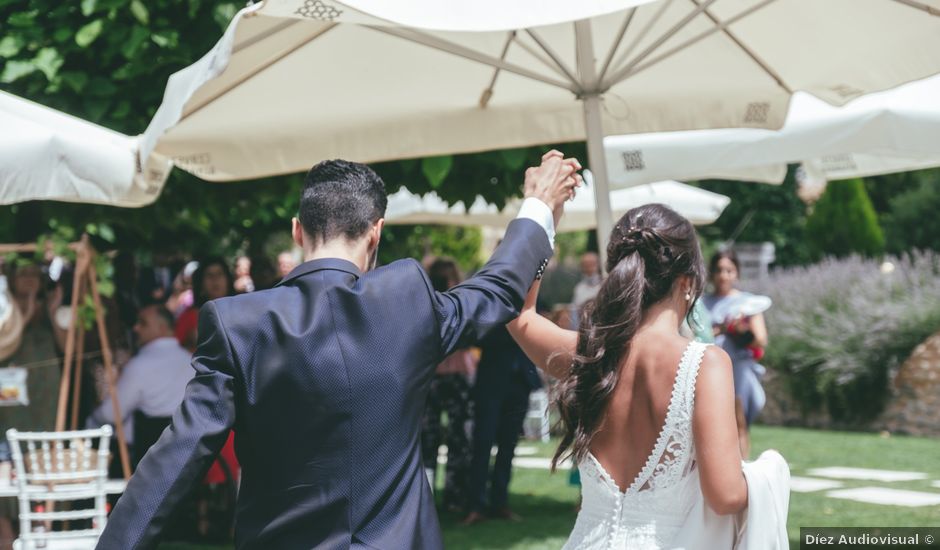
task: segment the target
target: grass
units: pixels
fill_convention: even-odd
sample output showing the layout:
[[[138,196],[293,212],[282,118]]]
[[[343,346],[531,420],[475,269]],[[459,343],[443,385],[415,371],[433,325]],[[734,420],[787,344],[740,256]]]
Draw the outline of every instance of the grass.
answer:
[[[818,467],[840,466],[914,471],[928,473],[929,481],[885,483],[845,480],[845,487],[879,486],[939,493],[940,489],[930,487],[930,480],[940,480],[940,443],[939,439],[894,436],[882,437],[877,434],[851,433],[757,426],[752,433],[753,457],[768,448],[776,448],[789,461],[792,475],[807,475],[807,470]],[[450,550],[481,550],[485,549],[528,550],[561,548],[574,523],[578,490],[568,484],[568,472],[563,470],[551,476],[546,470],[516,468],[511,486],[510,506],[523,518],[520,522],[491,521],[468,528],[458,526],[459,516],[442,513],[440,518],[446,547]],[[799,548],[799,526],[828,527],[899,526],[940,526],[940,506],[919,507],[883,506],[825,497],[825,491],[791,494],[788,528],[792,548]],[[226,547],[168,544],[161,547],[173,550],[214,550]],[[554,444],[524,443],[537,449],[537,456],[550,456]]]

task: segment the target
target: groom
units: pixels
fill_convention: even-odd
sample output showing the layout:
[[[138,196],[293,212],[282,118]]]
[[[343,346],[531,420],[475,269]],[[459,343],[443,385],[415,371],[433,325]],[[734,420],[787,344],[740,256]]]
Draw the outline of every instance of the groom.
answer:
[[[303,248],[306,260],[272,289],[208,302],[199,312],[199,344],[191,362],[196,373],[170,426],[143,459],[110,518],[97,548],[123,550],[154,547],[174,509],[207,470],[233,428],[242,476],[236,514],[236,547],[269,550],[322,548],[435,549],[443,547],[436,514],[420,455],[420,423],[434,366],[450,353],[479,339],[489,330],[515,318],[534,279],[539,276],[552,252],[553,228],[579,181],[577,161],[552,150],[544,156],[540,167],[526,170],[525,201],[491,260],[472,278],[444,293],[435,292],[418,262],[405,259],[374,270],[387,199],[382,180],[366,165],[339,160],[322,162],[308,172],[301,197],[298,219],[293,219],[293,239]]]

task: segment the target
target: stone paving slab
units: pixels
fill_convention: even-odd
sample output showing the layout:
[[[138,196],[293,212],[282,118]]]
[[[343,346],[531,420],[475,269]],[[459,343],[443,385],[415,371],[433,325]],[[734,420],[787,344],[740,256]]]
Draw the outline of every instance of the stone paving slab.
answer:
[[[528,446],[523,446],[521,445],[516,447],[515,452],[515,456],[530,456],[538,454],[538,449],[534,447]]]
[[[932,481],[931,485],[936,488],[940,488],[940,480],[935,480],[937,481]]]
[[[790,483],[791,491],[796,492],[804,493],[836,488],[844,486],[843,482],[831,480],[797,476],[791,476]]]
[[[902,490],[880,487],[862,487],[858,488],[843,489],[827,492],[825,496],[875,504],[905,506],[910,507],[933,506],[940,505],[940,494],[906,490]]]
[[[927,473],[904,471],[897,471],[873,469],[842,467],[828,467],[824,468],[817,468],[808,470],[807,473],[813,476],[840,479],[851,479],[877,481],[886,482],[924,480],[928,478]]]

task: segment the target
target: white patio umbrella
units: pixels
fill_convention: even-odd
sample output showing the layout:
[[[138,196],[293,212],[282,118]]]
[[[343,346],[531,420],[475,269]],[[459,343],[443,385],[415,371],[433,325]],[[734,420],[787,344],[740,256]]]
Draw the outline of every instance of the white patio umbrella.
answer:
[[[778,131],[751,129],[728,129],[611,136],[604,139],[608,169],[612,187],[627,186],[668,177],[686,179],[724,178],[773,183],[782,183],[789,163],[802,163],[809,173],[831,180],[875,175],[940,166],[940,76],[935,76],[887,91],[867,95],[840,107],[834,107],[802,92],[795,94],[784,127]]]
[[[436,224],[449,225],[505,227],[507,218],[497,206],[489,203],[479,196],[468,209],[462,202],[450,205],[433,191],[423,196],[417,195],[404,188],[389,196],[385,218],[387,224],[396,225]]]
[[[425,0],[394,2],[375,0],[266,0],[240,11],[216,46],[201,60],[170,78],[162,105],[144,135],[144,150],[172,158],[176,165],[208,180],[229,180],[300,171],[325,158],[342,157],[364,162],[498,149],[587,139],[589,164],[598,178],[598,223],[602,243],[611,226],[602,135],[722,127],[779,128],[783,123],[789,98],[795,90],[806,90],[833,104],[940,72],[940,0],[548,0],[536,2]]]
[[[96,203],[120,206],[141,206],[155,201],[172,166],[153,154],[147,171],[138,169],[137,139],[122,134],[7,93],[0,91],[0,205],[38,199]]]
[[[461,202],[451,207],[433,192],[422,197],[403,189],[389,197],[386,222],[393,225],[410,224],[434,224],[476,226],[484,226],[502,229],[515,217],[521,204],[520,200],[511,201],[502,211],[478,197],[468,210]],[[715,222],[730,201],[728,197],[674,181],[662,181],[610,192],[610,201],[614,218],[618,219],[629,209],[646,204],[661,203],[671,207],[696,225],[704,225]],[[565,208],[565,215],[556,230],[561,233],[593,229],[597,227],[595,189],[590,174],[586,171],[586,185],[579,189],[575,197]]]

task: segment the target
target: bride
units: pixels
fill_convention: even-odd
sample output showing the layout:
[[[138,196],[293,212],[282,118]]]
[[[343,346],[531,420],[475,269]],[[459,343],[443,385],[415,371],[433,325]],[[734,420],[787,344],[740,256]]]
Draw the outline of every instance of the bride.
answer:
[[[748,489],[739,448],[731,361],[723,349],[687,340],[678,331],[705,287],[705,268],[695,230],[689,221],[662,204],[638,206],[623,216],[612,231],[606,265],[608,275],[595,299],[584,308],[577,332],[562,329],[535,313],[538,284],[531,290],[521,316],[508,327],[532,361],[560,380],[556,399],[565,433],[553,459],[553,467],[569,456],[580,466],[583,505],[564,549],[637,548],[732,548],[741,527],[735,517],[748,506]]]

